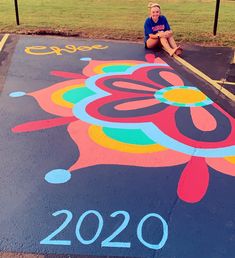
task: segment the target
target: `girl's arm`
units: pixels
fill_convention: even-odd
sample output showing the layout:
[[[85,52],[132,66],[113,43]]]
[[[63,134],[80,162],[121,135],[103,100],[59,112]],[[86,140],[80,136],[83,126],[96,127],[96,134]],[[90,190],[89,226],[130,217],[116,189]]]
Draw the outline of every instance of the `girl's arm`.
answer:
[[[155,34],[149,34],[149,37],[152,39],[156,39],[160,38],[159,32]]]

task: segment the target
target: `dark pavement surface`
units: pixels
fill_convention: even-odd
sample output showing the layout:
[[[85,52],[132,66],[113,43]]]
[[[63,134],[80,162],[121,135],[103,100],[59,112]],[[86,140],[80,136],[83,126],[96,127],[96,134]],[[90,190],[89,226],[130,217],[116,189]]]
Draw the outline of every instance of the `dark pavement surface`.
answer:
[[[230,82],[235,82],[235,64],[230,62],[234,62],[233,57],[234,59],[234,49],[223,47],[225,48],[217,47],[213,47],[191,46],[186,44],[184,47],[186,48],[186,52],[183,57],[187,61],[192,64],[211,78],[218,81],[223,80]],[[234,94],[235,94],[235,89],[234,85],[224,84],[223,87],[224,87]]]
[[[216,258],[233,257],[235,250],[235,204],[233,199],[235,182],[234,103],[211,86],[162,52],[145,51],[141,44],[105,41],[82,40],[71,38],[11,36],[0,55],[1,88],[0,103],[1,138],[0,151],[0,253],[0,257],[19,257],[21,252],[26,257],[52,258],[57,257],[99,257]],[[234,78],[230,62],[234,54],[231,48],[204,48],[197,46],[185,46],[183,58],[215,80]],[[189,92],[195,93],[190,104],[181,95],[191,98]],[[157,88],[159,93],[150,98],[150,92]],[[160,58],[155,65],[151,53]],[[234,86],[225,86],[232,92]],[[175,85],[181,94],[174,92]],[[70,44],[66,51],[60,50]]]

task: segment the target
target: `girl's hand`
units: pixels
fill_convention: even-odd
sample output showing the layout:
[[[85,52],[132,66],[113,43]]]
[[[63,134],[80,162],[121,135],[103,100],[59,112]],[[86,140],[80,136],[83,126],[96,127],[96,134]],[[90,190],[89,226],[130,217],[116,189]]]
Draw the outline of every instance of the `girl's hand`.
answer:
[[[172,36],[173,35],[172,31],[165,31],[164,33],[166,38],[168,38]]]
[[[160,31],[157,33],[160,38],[164,38],[165,36],[165,32],[161,31]]]

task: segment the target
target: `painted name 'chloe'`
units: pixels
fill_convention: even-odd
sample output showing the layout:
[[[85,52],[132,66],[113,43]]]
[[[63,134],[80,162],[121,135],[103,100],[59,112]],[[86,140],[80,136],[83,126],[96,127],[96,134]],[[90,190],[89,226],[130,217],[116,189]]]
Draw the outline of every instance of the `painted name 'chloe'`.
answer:
[[[109,46],[96,45],[88,46],[82,45],[84,46],[67,45],[66,44],[64,48],[62,48],[55,46],[30,46],[25,48],[25,52],[28,54],[35,55],[51,55],[53,54],[58,55],[62,55],[63,53],[63,52],[72,54],[77,52],[78,51],[82,51],[101,50],[109,48],[107,47]]]

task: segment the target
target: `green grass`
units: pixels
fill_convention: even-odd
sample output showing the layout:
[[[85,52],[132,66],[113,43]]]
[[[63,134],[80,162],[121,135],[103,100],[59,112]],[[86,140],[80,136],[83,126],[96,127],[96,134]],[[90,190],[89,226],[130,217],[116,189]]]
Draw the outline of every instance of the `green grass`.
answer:
[[[143,40],[143,23],[148,14],[147,5],[148,1],[140,0],[91,0],[87,1],[81,0],[18,0],[20,19],[20,26],[16,26],[14,5],[14,1],[4,0],[0,0],[0,32],[29,33],[45,33],[71,35],[78,35],[82,37],[135,40]],[[221,1],[217,34],[216,38],[213,35],[213,29],[215,6],[216,0],[165,0],[159,1],[162,7],[162,13],[166,15],[173,31],[177,41],[192,42],[204,44],[230,46],[235,46],[235,0]]]

